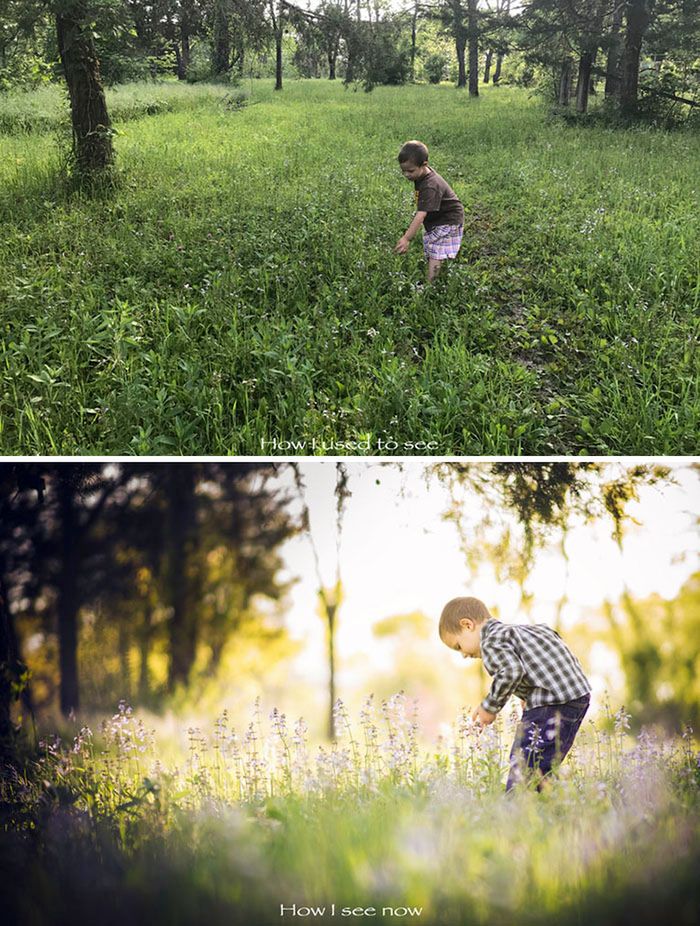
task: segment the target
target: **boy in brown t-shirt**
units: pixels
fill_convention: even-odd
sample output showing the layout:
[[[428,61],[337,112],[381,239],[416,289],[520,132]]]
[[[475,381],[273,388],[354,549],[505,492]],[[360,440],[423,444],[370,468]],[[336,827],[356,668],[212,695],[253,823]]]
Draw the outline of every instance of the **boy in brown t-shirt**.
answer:
[[[456,258],[461,244],[464,215],[462,204],[452,189],[440,175],[428,166],[428,149],[422,142],[414,140],[404,143],[398,156],[401,171],[406,179],[415,182],[416,213],[413,220],[394,248],[394,253],[405,254],[412,239],[423,224],[424,228],[423,244],[428,266],[428,281],[432,283],[440,271],[443,260]]]

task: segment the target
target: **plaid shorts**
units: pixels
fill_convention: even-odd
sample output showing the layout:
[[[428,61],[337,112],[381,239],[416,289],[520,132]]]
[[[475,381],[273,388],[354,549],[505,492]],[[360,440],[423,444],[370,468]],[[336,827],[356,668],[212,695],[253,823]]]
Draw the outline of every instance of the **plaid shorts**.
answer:
[[[424,231],[423,240],[424,251],[427,258],[438,260],[443,260],[447,258],[455,258],[459,251],[462,239],[463,230],[462,226],[439,225],[428,231]]]

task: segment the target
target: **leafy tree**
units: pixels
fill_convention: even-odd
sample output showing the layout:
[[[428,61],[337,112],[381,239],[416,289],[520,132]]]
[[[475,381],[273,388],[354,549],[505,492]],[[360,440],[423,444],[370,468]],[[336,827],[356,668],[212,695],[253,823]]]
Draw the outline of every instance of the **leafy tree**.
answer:
[[[347,0],[323,0],[315,11],[291,7],[290,20],[296,31],[298,43],[295,61],[301,72],[307,76],[317,75],[320,70],[320,60],[324,60],[328,67],[329,79],[334,80],[337,75],[337,65],[345,35],[352,29],[353,21],[349,11]]]
[[[445,77],[448,65],[448,57],[443,53],[435,52],[427,55],[423,62],[423,68],[425,73],[430,84],[439,84]]]
[[[492,78],[494,85],[499,83],[501,76],[502,66],[504,58],[508,52],[511,40],[512,26],[510,12],[511,0],[488,0],[484,16],[483,37],[487,51],[484,65],[483,82],[488,85],[491,75],[491,70],[494,54],[496,58],[495,66]]]
[[[80,707],[79,640],[99,656],[103,674],[114,656],[119,664],[121,696],[131,684],[130,653],[135,649],[140,655],[139,691],[144,697],[150,689],[149,657],[157,638],[168,668],[161,685],[171,691],[190,683],[199,653],[210,652],[202,671],[215,672],[228,636],[253,612],[251,602],[260,594],[274,602],[287,588],[275,578],[280,566],[277,548],[294,529],[283,497],[265,487],[275,468],[251,464],[36,464],[46,484],[45,501],[33,522],[25,518],[25,540],[15,533],[0,534],[1,577],[14,619],[21,621],[26,633],[39,631],[44,640],[57,635],[61,710],[66,714]],[[105,691],[103,680],[96,687]]]
[[[40,0],[0,0],[0,91],[16,86],[33,86],[51,79],[53,75],[53,61],[57,54],[55,46],[55,25],[45,3]]]
[[[375,9],[375,18],[358,22],[346,21],[346,29],[344,37],[348,60],[345,82],[362,81],[365,91],[370,91],[377,85],[399,85],[404,83],[410,78],[410,48],[406,42],[401,16]]]
[[[438,5],[432,8],[433,15],[437,15],[445,32],[453,37],[458,65],[457,88],[468,86],[470,96],[478,96],[479,72],[479,57],[484,19],[484,14],[479,5],[480,0],[439,0]]]
[[[629,503],[637,500],[640,486],[660,484],[670,479],[669,469],[661,465],[614,466],[610,464],[565,462],[511,463],[495,463],[486,477],[482,467],[459,462],[436,464],[435,473],[450,487],[454,499],[448,517],[459,529],[464,555],[473,567],[485,556],[493,562],[502,578],[514,579],[520,587],[523,604],[527,604],[526,582],[532,568],[535,552],[556,538],[563,543],[572,520],[577,517],[589,521],[608,517],[616,541],[621,543]],[[516,515],[520,531],[516,535],[508,523],[493,537],[494,520],[489,516],[467,532],[463,516],[463,497],[459,494],[465,490],[482,497],[493,511],[511,511]]]
[[[627,703],[633,714],[645,723],[659,721],[676,728],[683,722],[696,726],[700,721],[700,593],[700,573],[696,572],[687,580],[674,599],[667,600],[657,594],[643,600],[635,600],[627,590],[619,602],[605,604],[604,611],[609,627],[608,640],[619,656],[626,682]]]
[[[597,53],[608,41],[606,24],[616,0],[528,0],[518,20],[522,33],[522,43],[529,60],[545,66],[552,74],[559,106],[569,106],[576,73],[576,106],[578,112],[583,113],[587,111],[592,72]]]
[[[461,0],[447,0],[440,8],[440,15],[445,31],[449,32],[454,39],[458,65],[458,72],[457,87],[461,88],[467,85],[467,76],[465,56],[469,32],[466,22],[466,10]]]

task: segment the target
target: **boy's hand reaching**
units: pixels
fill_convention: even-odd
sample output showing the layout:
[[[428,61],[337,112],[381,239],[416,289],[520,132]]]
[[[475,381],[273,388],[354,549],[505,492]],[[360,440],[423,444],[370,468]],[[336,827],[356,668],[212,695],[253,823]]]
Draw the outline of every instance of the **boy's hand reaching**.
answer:
[[[403,254],[407,252],[411,241],[415,236],[422,225],[427,214],[425,211],[417,211],[411,223],[394,248],[394,253]]]
[[[485,710],[480,704],[472,714],[472,719],[478,722],[483,726],[493,723],[496,717],[496,714]]]

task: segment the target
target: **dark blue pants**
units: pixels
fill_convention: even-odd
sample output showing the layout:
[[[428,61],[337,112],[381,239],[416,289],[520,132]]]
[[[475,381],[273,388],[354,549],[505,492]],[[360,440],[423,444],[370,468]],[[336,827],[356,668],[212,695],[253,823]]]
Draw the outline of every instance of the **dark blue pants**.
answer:
[[[540,775],[548,775],[564,758],[570,750],[590,702],[590,694],[581,698],[560,704],[546,705],[525,710],[519,723],[510,756],[510,771],[505,791],[510,791],[516,784],[533,773],[537,775],[537,791],[541,786]]]

